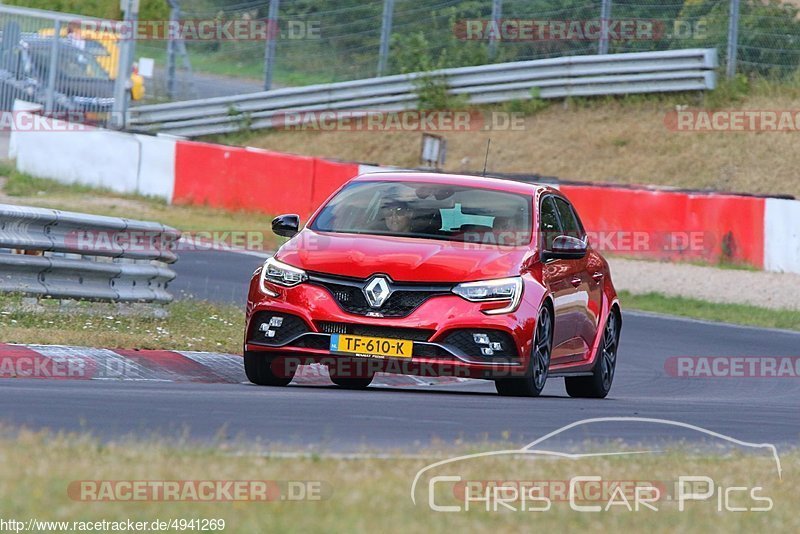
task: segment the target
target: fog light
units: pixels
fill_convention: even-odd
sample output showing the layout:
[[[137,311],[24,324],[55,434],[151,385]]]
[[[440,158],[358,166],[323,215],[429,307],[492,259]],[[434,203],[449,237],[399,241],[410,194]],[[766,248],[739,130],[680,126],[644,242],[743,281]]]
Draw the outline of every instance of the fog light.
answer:
[[[488,335],[484,334],[473,334],[473,339],[476,344],[484,345],[488,345],[490,343]]]
[[[273,327],[281,327],[283,322],[283,318],[275,316],[271,318],[268,326]]]
[[[264,333],[265,337],[270,338],[276,337],[275,336],[276,332],[275,331],[270,329],[270,324],[265,322],[265,323],[260,324],[259,329],[259,331]]]
[[[498,342],[492,342],[491,341],[490,346],[491,349],[499,351],[503,349],[502,344]]]
[[[490,349],[492,348],[483,347],[482,346],[481,351],[484,356],[493,356],[494,354],[494,350]]]

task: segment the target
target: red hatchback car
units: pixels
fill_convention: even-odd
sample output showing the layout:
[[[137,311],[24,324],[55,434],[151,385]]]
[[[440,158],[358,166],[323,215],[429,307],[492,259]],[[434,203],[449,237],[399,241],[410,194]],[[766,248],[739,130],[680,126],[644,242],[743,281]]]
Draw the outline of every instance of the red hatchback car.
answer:
[[[301,231],[297,215],[282,215],[271,222],[276,234],[291,238],[255,272],[249,287],[244,348],[245,371],[250,381],[262,385],[288,385],[299,364],[326,363],[334,383],[347,388],[367,388],[376,372],[493,379],[500,395],[539,396],[548,378],[564,377],[569,396],[602,398],[608,395],[614,376],[621,325],[621,312],[606,260],[589,245],[582,223],[570,202],[554,188],[491,178],[427,173],[368,173],[350,180],[320,207]]]

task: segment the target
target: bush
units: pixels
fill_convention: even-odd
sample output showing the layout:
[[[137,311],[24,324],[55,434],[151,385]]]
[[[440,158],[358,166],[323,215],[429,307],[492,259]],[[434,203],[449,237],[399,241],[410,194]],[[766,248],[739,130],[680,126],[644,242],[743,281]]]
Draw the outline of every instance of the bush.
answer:
[[[3,4],[54,11],[108,19],[120,19],[122,15],[118,1],[101,0],[5,0]],[[166,0],[140,0],[139,19],[144,20],[166,20],[169,16],[169,8]]]
[[[445,110],[462,109],[468,106],[467,98],[463,95],[453,95],[449,93],[446,77],[434,74],[430,74],[421,77],[415,80],[416,90],[418,98],[418,109],[423,110]]]
[[[540,92],[538,88],[532,88],[531,93],[531,98],[526,100],[515,100],[504,103],[503,106],[504,111],[511,113],[521,113],[527,116],[529,115],[533,115],[549,107],[550,102],[540,98]]]

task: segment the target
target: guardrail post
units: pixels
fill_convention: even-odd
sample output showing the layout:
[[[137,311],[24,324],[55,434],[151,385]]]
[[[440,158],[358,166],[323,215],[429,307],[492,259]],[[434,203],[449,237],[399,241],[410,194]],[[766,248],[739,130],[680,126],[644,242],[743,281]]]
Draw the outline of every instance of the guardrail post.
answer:
[[[389,46],[392,28],[392,24],[394,5],[394,0],[384,0],[383,9],[380,43],[379,56],[377,70],[377,77],[383,76],[386,71],[388,63]]]
[[[279,6],[279,0],[270,0],[268,15],[268,24],[267,39],[265,51],[265,65],[264,90],[270,90],[271,88],[275,59],[276,42],[280,35],[278,26]]]
[[[598,54],[608,54],[609,42],[609,25],[611,14],[611,6],[612,0],[602,0],[601,7],[601,12],[600,16],[601,20],[601,34],[598,46]]]
[[[45,104],[45,113],[50,113],[54,110],[55,100],[55,95],[56,73],[58,66],[58,56],[60,40],[61,21],[57,20],[54,23],[54,36],[50,52],[49,65]]]
[[[729,24],[728,33],[727,56],[726,74],[729,79],[735,76],[737,64],[738,40],[739,12],[740,0],[730,0]]]
[[[493,0],[492,5],[492,12],[491,16],[493,25],[493,28],[498,28],[502,14],[502,0]],[[488,50],[488,59],[493,61],[496,56],[497,44],[497,33],[493,31],[490,35]]]
[[[126,117],[128,106],[128,95],[129,81],[131,74],[131,68],[135,51],[135,43],[138,13],[135,9],[138,3],[134,0],[127,0],[127,6],[124,19],[129,31],[129,38],[120,40],[120,50],[116,81],[114,87],[114,101],[110,123],[113,128],[123,129],[126,125]]]
[[[167,43],[167,96],[169,100],[173,100],[175,96],[176,84],[176,44],[173,32],[169,32],[169,39]],[[178,0],[169,0],[170,10],[170,23],[178,23],[180,16],[180,6]]]

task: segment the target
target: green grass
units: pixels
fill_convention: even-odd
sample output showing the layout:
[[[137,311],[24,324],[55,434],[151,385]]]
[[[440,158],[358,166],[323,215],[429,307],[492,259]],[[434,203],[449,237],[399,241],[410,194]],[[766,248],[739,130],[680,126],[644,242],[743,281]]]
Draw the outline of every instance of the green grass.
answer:
[[[32,177],[7,166],[0,168],[0,176],[7,176],[2,192],[15,204],[33,206],[134,219],[158,221],[184,231],[225,232],[229,231],[250,232],[254,234],[253,239],[263,239],[263,250],[274,250],[282,240],[269,231],[271,216],[262,213],[241,211],[235,212],[204,206],[168,205],[164,199],[138,195],[124,194],[77,184],[64,184],[51,180]]]
[[[270,439],[269,446],[228,438],[223,428],[213,442],[195,445],[179,435],[177,439],[149,438],[146,428],[139,432],[147,437],[101,441],[85,434],[69,435],[8,429],[0,434],[0,477],[4,519],[59,521],[144,521],[180,519],[225,519],[225,532],[420,532],[523,532],[533,530],[561,532],[638,532],[645,521],[649,532],[797,532],[800,528],[795,484],[800,457],[797,451],[781,451],[784,483],[777,479],[774,461],[760,454],[694,453],[678,448],[659,454],[565,460],[522,458],[508,455],[482,458],[446,465],[423,474],[416,491],[416,505],[409,496],[416,472],[432,463],[467,452],[509,449],[508,443],[420,446],[412,457],[383,450],[384,457],[355,456],[350,458],[325,454],[305,454],[296,447],[283,447],[298,454],[290,459],[277,454],[280,435]],[[566,499],[554,497],[548,511],[518,511],[523,502],[513,500],[514,512],[501,506],[490,512],[479,502],[473,502],[468,512],[446,513],[432,511],[428,503],[428,483],[434,475],[460,476],[465,481],[514,481],[544,484],[567,482],[575,476],[597,475],[607,482],[622,481],[663,484],[665,497],[656,503],[658,510],[629,511],[621,505],[596,513],[579,513],[571,509]],[[294,487],[320,488],[306,500],[280,499],[276,493],[273,501],[176,502],[152,500],[112,500],[89,502],[80,499],[81,480],[91,488],[109,481],[268,481],[292,481]],[[680,475],[710,476],[719,492],[731,486],[760,487],[758,495],[774,501],[771,512],[718,512],[716,495],[704,502],[689,503],[682,513],[676,501],[666,499]],[[440,481],[436,487],[436,504],[465,505],[454,491],[455,483]],[[761,505],[736,492],[730,505],[750,506]],[[582,504],[606,504],[610,495],[599,495]],[[544,508],[542,500],[524,503],[534,509]]]
[[[18,295],[0,295],[0,332],[4,343],[58,344],[110,348],[187,350],[240,353],[244,324],[244,311],[236,307],[193,300],[177,301],[165,306],[166,317],[160,318],[152,315],[152,306],[135,307],[91,302],[73,302],[64,310],[59,310],[59,301],[48,299],[39,300],[38,310],[31,310]]]
[[[14,172],[16,172],[14,166],[14,165],[11,161],[5,160],[0,159],[0,176],[8,176]]]
[[[623,309],[632,309],[693,318],[712,321],[771,328],[776,328],[794,330],[800,330],[800,311],[784,310],[772,310],[749,305],[737,304],[723,304],[653,293],[640,295],[632,294],[626,291],[621,291],[619,297]]]
[[[8,177],[4,189],[5,194],[15,197],[26,197],[65,194],[82,195],[88,193],[98,197],[106,197],[123,196],[106,189],[77,184],[64,184],[56,181],[38,178],[16,171],[11,164],[5,164],[4,168],[0,168],[0,173]],[[127,197],[154,202],[166,203],[163,200],[134,195],[123,195]]]

